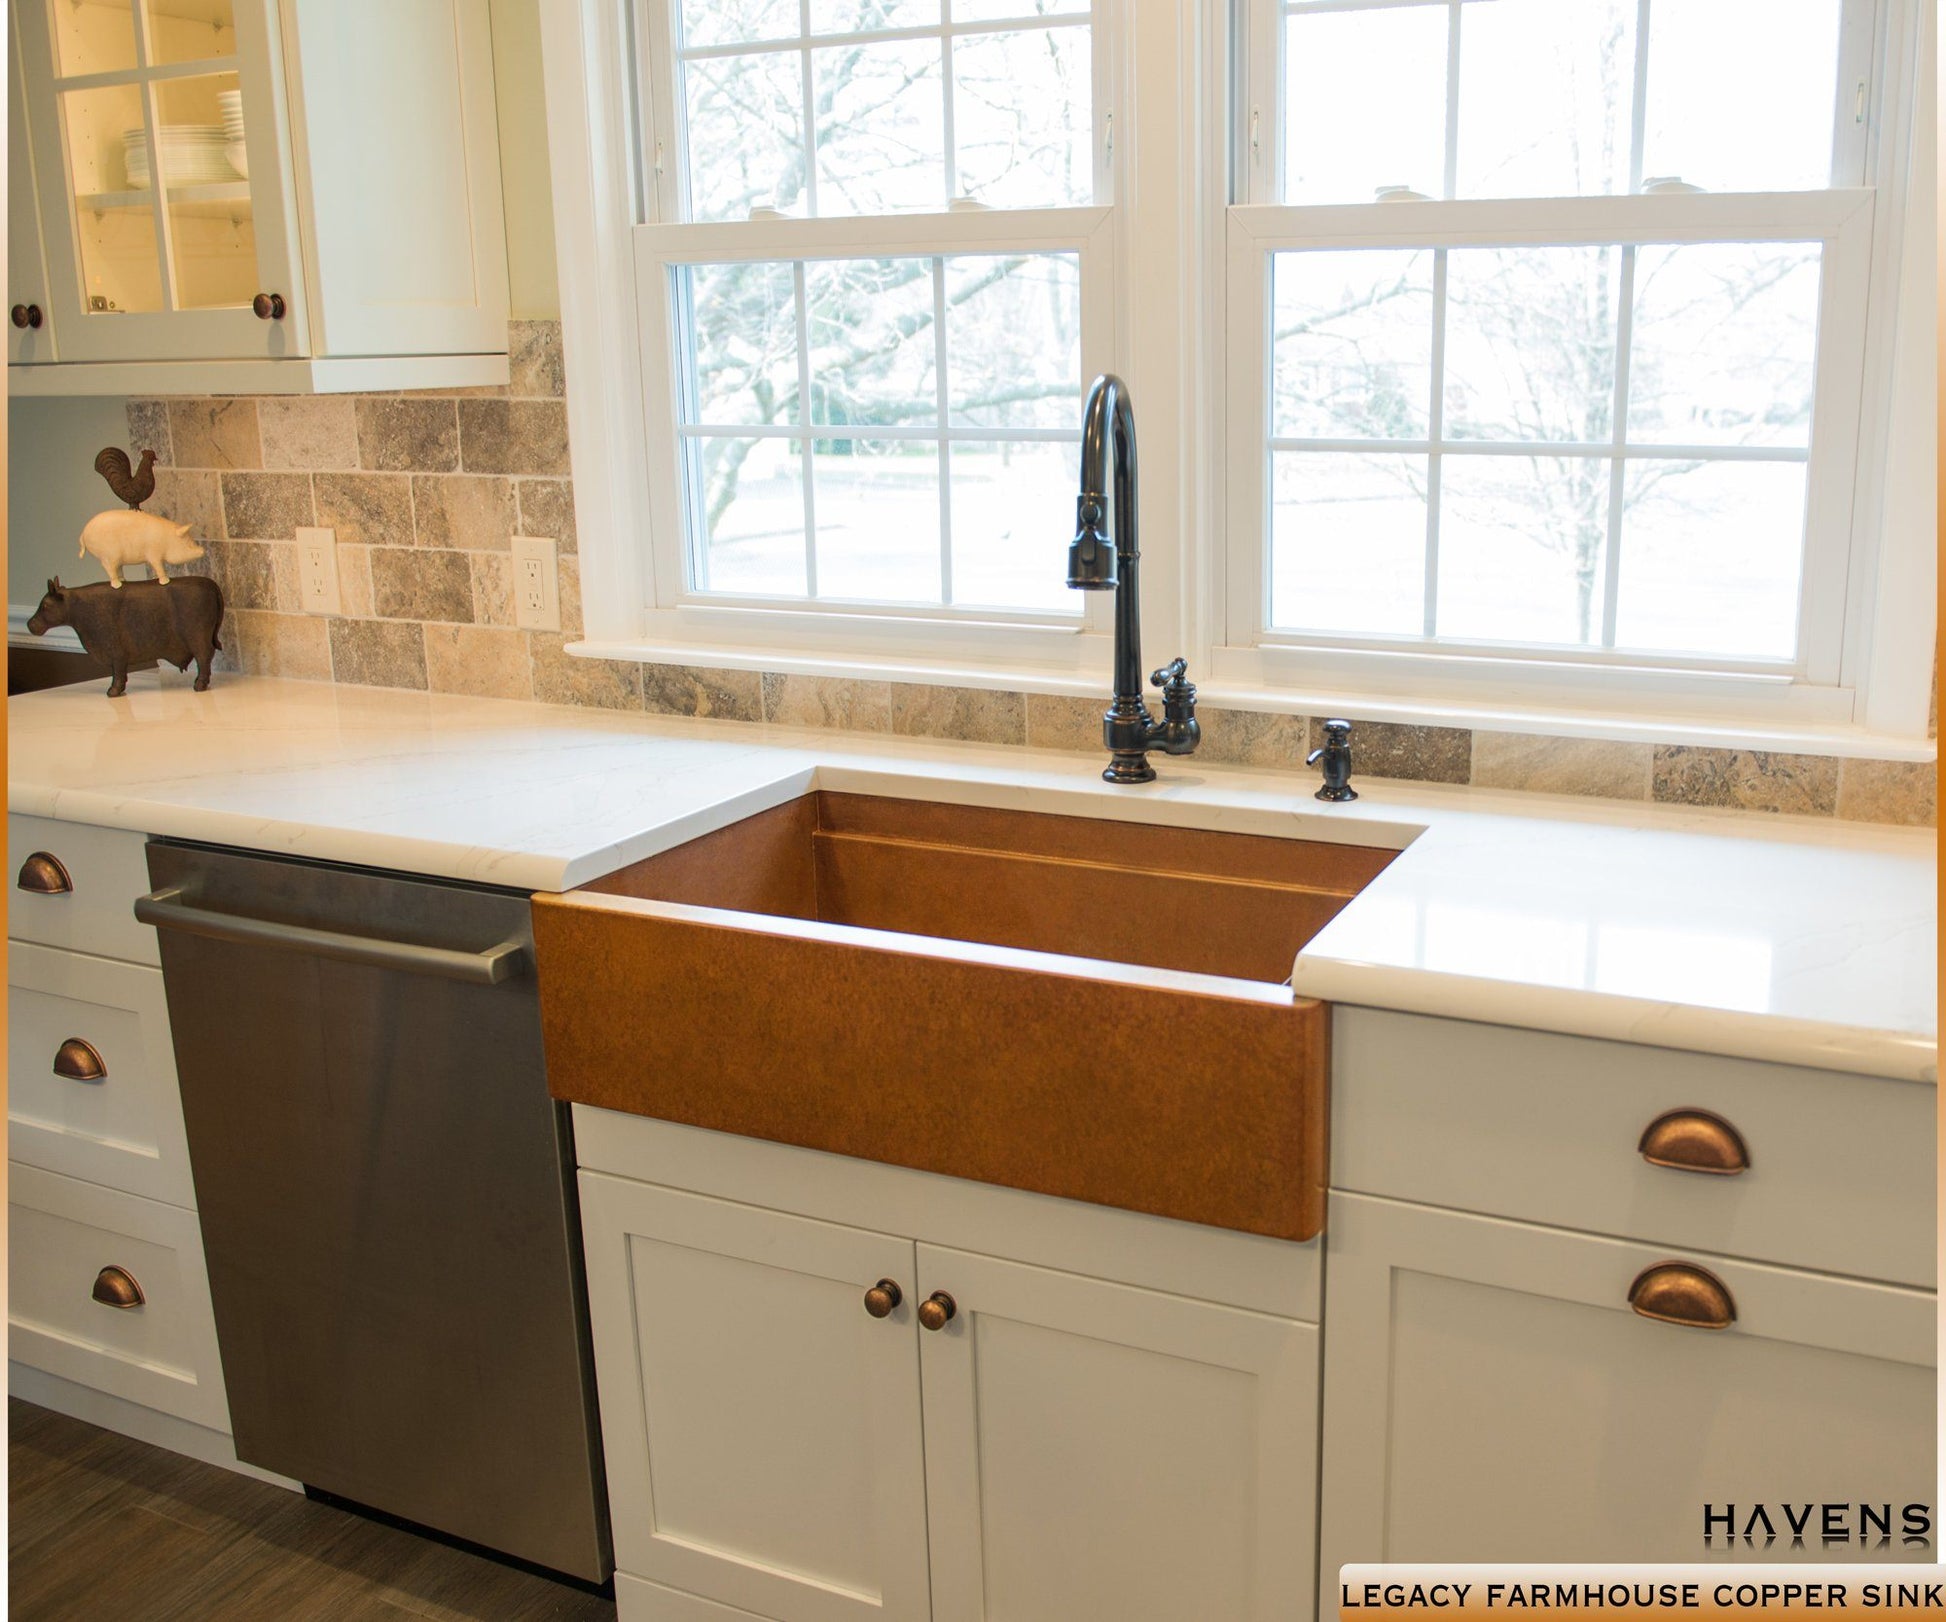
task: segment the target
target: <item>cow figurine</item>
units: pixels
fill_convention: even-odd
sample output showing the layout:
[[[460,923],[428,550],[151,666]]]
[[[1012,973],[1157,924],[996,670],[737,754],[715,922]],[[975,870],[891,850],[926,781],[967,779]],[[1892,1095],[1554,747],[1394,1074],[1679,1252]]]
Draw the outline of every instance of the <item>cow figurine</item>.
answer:
[[[106,696],[119,697],[125,692],[129,667],[163,659],[185,671],[193,658],[198,668],[193,688],[198,692],[208,689],[214,653],[222,648],[217,635],[224,610],[223,593],[211,578],[187,575],[172,581],[133,581],[124,587],[98,583],[76,588],[63,587],[57,577],[47,582],[47,591],[27,626],[38,637],[54,626],[70,625],[91,657],[110,666],[112,679]]]
[[[204,557],[204,549],[190,537],[189,526],[133,509],[99,512],[81,531],[79,556],[91,553],[104,565],[110,586],[118,590],[123,584],[121,570],[133,563],[147,564],[156,582],[169,583],[164,564],[185,564]]]

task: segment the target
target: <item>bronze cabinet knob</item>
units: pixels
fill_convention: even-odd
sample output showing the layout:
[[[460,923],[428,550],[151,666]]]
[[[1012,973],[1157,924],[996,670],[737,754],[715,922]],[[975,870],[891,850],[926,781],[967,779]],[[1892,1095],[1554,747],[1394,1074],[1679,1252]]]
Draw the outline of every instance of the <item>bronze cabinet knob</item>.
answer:
[[[953,1297],[945,1291],[935,1291],[917,1307],[917,1315],[922,1326],[929,1331],[940,1331],[956,1315],[957,1307]]]
[[[35,851],[26,858],[17,875],[17,888],[28,893],[46,895],[71,894],[73,887],[71,879],[63,864],[53,854],[43,851]]]
[[[16,304],[11,308],[10,317],[13,325],[20,329],[38,329],[42,326],[44,318],[41,308],[36,304]]]
[[[260,320],[282,320],[286,313],[286,302],[280,294],[272,293],[259,293],[252,301],[252,310]]]
[[[1716,1330],[1728,1329],[1737,1319],[1734,1300],[1726,1285],[1711,1272],[1693,1264],[1666,1261],[1644,1269],[1631,1283],[1627,1299],[1633,1311],[1646,1318],[1680,1326]]]
[[[138,1282],[129,1272],[119,1266],[111,1264],[101,1269],[91,1290],[92,1300],[122,1311],[142,1306],[145,1301],[145,1296]]]
[[[85,1082],[94,1082],[107,1079],[107,1069],[97,1049],[86,1040],[78,1037],[71,1037],[62,1042],[53,1060],[53,1073],[62,1078]]]
[[[1739,1131],[1723,1117],[1695,1107],[1665,1111],[1647,1125],[1637,1146],[1641,1156],[1654,1166],[1721,1176],[1737,1175],[1750,1167],[1749,1151]]]
[[[876,1319],[886,1319],[902,1302],[902,1290],[896,1282],[888,1278],[882,1278],[864,1294],[864,1306],[869,1315]]]

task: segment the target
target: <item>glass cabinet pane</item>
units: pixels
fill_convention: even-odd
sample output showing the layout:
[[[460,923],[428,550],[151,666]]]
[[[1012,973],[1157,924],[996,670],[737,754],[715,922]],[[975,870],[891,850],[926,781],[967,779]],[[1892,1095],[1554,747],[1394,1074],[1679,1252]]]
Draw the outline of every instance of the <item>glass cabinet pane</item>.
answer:
[[[88,315],[246,308],[261,288],[233,0],[55,0],[49,7],[53,28],[57,103],[66,141],[69,192],[79,246],[83,309]],[[83,87],[72,82],[84,73],[95,81]]]
[[[131,70],[137,66],[135,19],[131,0],[83,0],[75,4],[64,3],[51,7],[58,75],[65,77]]]
[[[234,56],[236,49],[233,0],[147,0],[149,59],[152,64],[174,64]]]
[[[256,243],[236,72],[160,80],[155,87],[175,308],[192,309],[247,305],[258,290]]]
[[[81,257],[84,308],[96,314],[164,309],[153,202],[148,198],[152,169],[139,86],[126,84],[62,93],[60,107],[67,134],[71,185]]]

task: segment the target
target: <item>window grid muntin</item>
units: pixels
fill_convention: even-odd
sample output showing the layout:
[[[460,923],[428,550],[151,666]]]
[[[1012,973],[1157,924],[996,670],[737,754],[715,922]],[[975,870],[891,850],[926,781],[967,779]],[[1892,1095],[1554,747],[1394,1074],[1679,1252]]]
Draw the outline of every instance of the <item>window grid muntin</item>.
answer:
[[[1634,325],[1634,260],[1651,239],[1578,240],[1573,245],[1618,248],[1622,256],[1617,275],[1616,363],[1611,437],[1607,442],[1453,439],[1444,434],[1448,254],[1512,243],[1381,244],[1377,251],[1429,251],[1434,254],[1428,438],[1423,439],[1264,435],[1258,639],[1268,645],[1410,646],[1445,653],[1522,651],[1535,658],[1591,656],[1659,664],[1686,663],[1713,669],[1795,668],[1804,658],[1803,593],[1809,576],[1809,523],[1813,507],[1808,475],[1815,445],[1816,387],[1804,446],[1632,443],[1626,434]],[[1807,489],[1797,551],[1799,607],[1789,654],[1767,657],[1714,655],[1699,649],[1679,654],[1617,646],[1623,499],[1628,461],[1787,462],[1807,466]],[[1603,559],[1600,641],[1587,643],[1504,642],[1441,636],[1438,631],[1439,531],[1442,504],[1441,472],[1445,456],[1542,456],[1610,460],[1607,530]],[[1281,626],[1274,623],[1275,457],[1280,453],[1400,454],[1427,456],[1427,530],[1423,565],[1423,624],[1419,635]],[[1282,255],[1343,251],[1335,246],[1275,246],[1264,250],[1265,333],[1274,325],[1275,261]],[[1765,236],[1763,242],[1814,247],[1819,251],[1819,304],[1822,309],[1829,243],[1816,236]],[[1274,344],[1265,343],[1263,423],[1274,427],[1276,363]],[[1475,3],[1475,0],[1326,0],[1332,9],[1365,9],[1373,5]],[[1681,245],[1707,246],[1746,238],[1686,239]],[[1814,369],[1822,335],[1813,331]],[[1546,246],[1540,239],[1522,242],[1520,246]]]
[[[797,6],[797,33],[764,40],[681,48],[679,7],[668,0],[651,0],[642,40],[645,215],[671,223],[651,224],[658,279],[686,264],[758,258],[797,265],[835,257],[955,258],[999,252],[1071,256],[1078,274],[1084,367],[1112,364],[1106,343],[1113,300],[1112,257],[1103,230],[1110,166],[1105,134],[1112,116],[1108,90],[1113,20],[1094,5],[1056,13],[961,18],[945,3],[937,25],[824,33],[810,28],[806,3]],[[1075,39],[1090,117],[1071,134],[1080,202],[994,206],[873,214],[774,215],[691,222],[685,61],[796,50],[807,64],[813,50],[860,42],[941,39],[942,104],[966,88],[954,75],[951,43],[1064,31]],[[767,598],[709,592],[698,559],[708,540],[691,445],[719,429],[693,420],[694,347],[681,288],[671,285],[667,310],[667,380],[660,388],[678,420],[669,424],[675,444],[668,547],[656,545],[663,580],[648,606],[760,606],[815,615],[825,611],[1067,630],[1103,628],[1102,604],[1088,598],[1056,610],[930,603],[857,602],[829,597]],[[834,438],[932,441],[939,449],[943,586],[954,566],[951,510],[955,492],[956,446],[1079,444],[1080,389],[1076,384],[1074,429],[859,425],[806,432],[800,424],[723,426],[725,436],[796,439],[805,468],[808,546],[815,547],[816,495],[808,442]],[[816,146],[806,145],[807,182],[816,180]],[[799,72],[798,117],[811,105]],[[944,156],[955,165],[965,156],[949,144]],[[835,226],[845,246],[834,253],[829,239]],[[942,248],[940,242],[965,236],[965,245]],[[800,339],[800,365],[809,362],[809,347]],[[947,227],[945,213],[965,221]]]
[[[685,595],[701,599],[780,602],[804,607],[840,605],[1019,617],[1026,621],[1065,624],[1081,620],[1085,606],[1079,599],[1071,612],[955,602],[952,544],[952,445],[1080,444],[1081,429],[961,426],[952,423],[947,331],[946,260],[1016,255],[1073,261],[1078,315],[1082,293],[1079,255],[1074,249],[981,249],[971,245],[948,252],[848,256],[867,262],[878,257],[928,259],[932,286],[936,419],[933,424],[819,423],[815,418],[807,271],[810,259],[749,262],[791,265],[798,379],[795,422],[750,424],[701,421],[691,270],[708,261],[669,265],[679,466],[683,485]],[[936,446],[939,490],[940,600],[823,597],[818,591],[815,443],[871,440],[929,443]],[[802,489],[806,591],[802,597],[730,591],[710,585],[707,495],[701,444],[712,439],[774,439],[795,443]]]
[[[1076,29],[1088,32],[1092,54],[1101,20],[1092,5],[1077,11],[962,22],[953,21],[951,0],[940,0],[940,23],[894,28],[828,33],[812,31],[809,0],[799,0],[799,30],[797,35],[693,47],[682,45],[680,9],[672,1],[669,25],[673,39],[672,104],[677,146],[678,218],[689,222],[697,219],[690,196],[689,63],[796,51],[800,55],[799,110],[805,169],[804,193],[808,218],[849,218],[855,215],[824,215],[818,200],[818,141],[813,111],[817,102],[813,51],[852,44],[865,45],[938,39],[940,43],[944,196],[941,207],[959,199],[954,41],[1038,30]],[[1102,202],[1104,125],[1113,117],[1102,105],[1097,69],[1090,74],[1090,147],[1095,159],[1094,203]],[[1072,199],[1048,206],[1087,206]]]
[[[1457,200],[1461,61],[1463,10],[1492,0],[1273,0],[1274,39],[1267,42],[1272,68],[1268,94],[1275,116],[1270,120],[1276,145],[1269,201],[1288,202],[1285,139],[1287,109],[1283,106],[1290,19],[1306,16],[1444,7],[1448,12],[1442,199]],[[1856,69],[1855,11],[1869,11],[1871,0],[1842,0],[1833,66],[1832,158],[1825,185],[1856,184],[1857,176],[1842,172],[1862,163],[1862,153],[1847,136],[1846,89]],[[1633,73],[1629,125],[1628,193],[1639,195],[1644,178],[1652,16],[1657,0],[1636,0]],[[1860,80],[1859,95],[1867,94],[1868,80]]]

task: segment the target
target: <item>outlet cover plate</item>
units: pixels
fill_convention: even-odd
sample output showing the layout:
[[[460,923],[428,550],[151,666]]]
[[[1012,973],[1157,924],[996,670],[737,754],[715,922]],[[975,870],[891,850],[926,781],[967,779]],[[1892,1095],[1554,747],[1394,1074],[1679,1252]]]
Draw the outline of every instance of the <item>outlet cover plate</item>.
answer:
[[[334,530],[330,528],[299,526],[295,531],[299,560],[301,607],[305,613],[336,616],[342,613],[341,592]]]
[[[512,539],[515,611],[515,625],[520,628],[559,632],[561,625],[555,540],[517,536]]]

